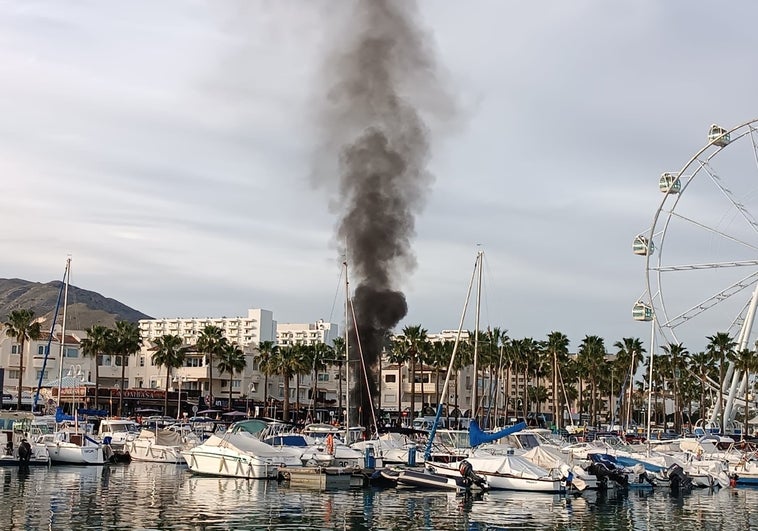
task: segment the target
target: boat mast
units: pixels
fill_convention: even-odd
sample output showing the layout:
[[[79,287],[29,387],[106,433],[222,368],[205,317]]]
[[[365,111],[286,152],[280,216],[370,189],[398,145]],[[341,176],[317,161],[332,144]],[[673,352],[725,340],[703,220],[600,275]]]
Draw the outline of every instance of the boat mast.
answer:
[[[345,444],[349,444],[350,412],[350,380],[349,376],[350,372],[349,341],[349,335],[350,297],[349,290],[348,267],[347,259],[343,263],[345,274],[345,363],[346,367],[345,376],[346,388],[345,413]]]
[[[471,413],[471,417],[478,420],[478,386],[479,382],[478,365],[478,349],[480,313],[480,303],[482,279],[482,265],[483,251],[479,250],[477,254],[476,265],[475,267],[478,268],[477,291],[477,295],[475,317],[474,344],[473,357],[473,363],[474,383],[472,395],[472,405],[473,409]]]
[[[67,262],[57,299],[53,317],[51,324],[50,332],[45,350],[45,355],[43,361],[43,365],[39,375],[38,382],[33,401],[32,412],[36,411],[44,376],[49,358],[50,352],[55,330],[55,325],[57,321],[66,281],[66,276],[68,269],[68,262]]]
[[[70,279],[71,256],[68,256],[64,276],[64,295],[60,345],[59,357],[58,394],[58,406],[62,409],[62,389],[63,367],[63,362],[65,351],[65,334],[66,330],[67,308],[68,291]]]

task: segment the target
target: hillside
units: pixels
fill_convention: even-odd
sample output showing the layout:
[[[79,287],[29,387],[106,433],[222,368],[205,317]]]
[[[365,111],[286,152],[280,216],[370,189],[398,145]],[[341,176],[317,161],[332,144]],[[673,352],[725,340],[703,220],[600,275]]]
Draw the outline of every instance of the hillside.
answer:
[[[85,290],[71,285],[68,292],[67,329],[82,330],[96,324],[111,326],[118,320],[136,322],[140,319],[149,319],[150,317],[113,299],[92,291]],[[47,325],[42,328],[49,327],[58,298],[62,282],[56,281],[45,283],[32,282],[20,279],[0,279],[0,322],[5,322],[7,315],[12,311],[18,309],[32,309],[36,316],[45,316]]]

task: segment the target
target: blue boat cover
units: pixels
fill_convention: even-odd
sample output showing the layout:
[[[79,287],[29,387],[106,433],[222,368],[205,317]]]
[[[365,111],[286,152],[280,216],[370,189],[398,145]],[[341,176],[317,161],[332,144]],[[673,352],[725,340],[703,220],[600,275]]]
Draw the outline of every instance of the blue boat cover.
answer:
[[[522,430],[527,427],[526,423],[521,422],[513,426],[510,426],[498,432],[492,433],[483,432],[475,419],[471,419],[469,426],[469,440],[471,448],[488,442],[492,442]]]
[[[59,406],[56,410],[55,419],[57,423],[60,423],[64,421],[73,421],[74,417],[70,415],[66,415],[63,411]]]

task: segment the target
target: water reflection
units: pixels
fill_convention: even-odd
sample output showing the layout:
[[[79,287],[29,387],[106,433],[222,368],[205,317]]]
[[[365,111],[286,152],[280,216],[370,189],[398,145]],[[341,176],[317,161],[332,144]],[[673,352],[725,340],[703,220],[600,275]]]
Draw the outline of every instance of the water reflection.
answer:
[[[286,530],[330,529],[373,530],[381,529],[416,530],[585,529],[665,529],[669,531],[716,528],[726,530],[758,529],[758,490],[742,489],[716,492],[696,491],[686,495],[674,496],[666,492],[638,491],[602,494],[589,492],[577,497],[505,492],[491,492],[475,496],[463,496],[450,493],[367,489],[321,492],[290,488],[275,482],[191,476],[186,468],[167,464],[134,463],[127,465],[96,467],[59,467],[30,469],[0,468],[0,502],[3,508],[3,529],[263,529]]]

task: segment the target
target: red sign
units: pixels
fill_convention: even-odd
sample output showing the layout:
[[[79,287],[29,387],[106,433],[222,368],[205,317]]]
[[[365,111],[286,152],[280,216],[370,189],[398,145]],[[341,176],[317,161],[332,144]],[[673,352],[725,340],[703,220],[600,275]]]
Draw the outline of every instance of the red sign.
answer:
[[[125,389],[123,395],[125,398],[134,399],[164,399],[166,395],[164,390],[160,389]],[[120,396],[120,389],[111,389],[111,396],[116,397]]]

